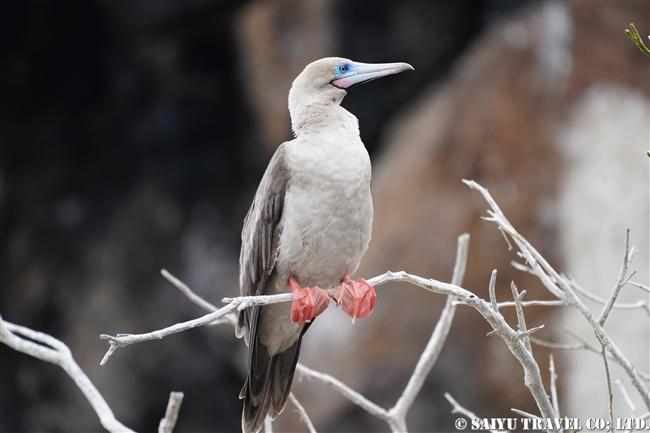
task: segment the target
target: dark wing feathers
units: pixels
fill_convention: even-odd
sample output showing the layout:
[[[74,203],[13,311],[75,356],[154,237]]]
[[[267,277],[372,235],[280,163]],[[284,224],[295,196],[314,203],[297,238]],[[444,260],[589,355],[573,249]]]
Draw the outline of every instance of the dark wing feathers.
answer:
[[[274,154],[264,174],[254,198],[253,202],[245,218],[242,233],[242,245],[240,255],[240,292],[242,296],[263,295],[269,277],[274,269],[279,239],[282,229],[280,223],[289,175],[284,161],[285,147],[283,143]],[[251,314],[251,309],[245,309],[239,313],[236,329],[236,334],[238,338],[244,337],[248,345],[253,330],[249,328],[254,326],[256,321],[250,320]]]
[[[240,291],[243,296],[258,295],[265,293],[267,283],[273,271],[277,257],[279,240],[282,229],[280,224],[289,177],[284,159],[285,153],[284,143],[278,149],[269,163],[244,222],[242,233],[242,247],[240,257]],[[242,418],[242,428],[244,432],[258,432],[261,428],[268,413],[273,419],[285,408],[290,392],[301,343],[301,338],[284,352],[270,358],[265,346],[257,339],[257,328],[261,306],[244,309],[239,314],[236,332],[238,337],[244,336],[249,347],[249,374],[239,397],[244,399]]]

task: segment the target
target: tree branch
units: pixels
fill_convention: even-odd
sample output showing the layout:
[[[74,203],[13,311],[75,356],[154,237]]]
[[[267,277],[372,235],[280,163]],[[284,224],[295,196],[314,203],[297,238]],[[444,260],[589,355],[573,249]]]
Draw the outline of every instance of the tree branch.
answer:
[[[289,398],[296,408],[299,415],[301,419],[306,425],[310,433],[317,433],[307,413],[304,408],[299,402],[293,393],[290,393]]]
[[[396,421],[397,426],[406,432],[406,416],[422,387],[428,375],[435,364],[445,342],[452,324],[456,307],[454,303],[455,297],[451,295],[447,297],[445,306],[427,345],[422,353],[405,389],[393,408],[388,412]],[[458,286],[462,284],[466,267],[469,246],[469,234],[463,234],[458,239],[456,261],[452,278],[452,284]]]
[[[0,317],[0,341],[13,349],[39,359],[59,366],[70,376],[89,402],[98,416],[101,424],[105,429],[111,432],[134,432],[116,419],[112,411],[97,389],[75,361],[68,347],[62,342],[49,335],[18,325],[5,321]],[[21,335],[31,340],[19,337]]]
[[[445,392],[444,397],[449,401],[452,406],[452,413],[459,413],[465,416],[471,420],[481,419],[471,411],[460,405],[449,393]],[[492,433],[503,433],[502,431],[496,430],[488,430]]]
[[[610,296],[598,320],[599,325],[603,326],[621,289],[627,283],[626,278],[629,260],[632,260],[635,250],[633,246],[630,250],[629,241],[630,230],[628,228],[626,231],[624,255],[622,266],[616,281],[615,287]]]
[[[158,429],[158,433],[171,433],[175,426],[178,416],[184,395],[182,392],[171,392],[170,395],[165,415],[160,421]]]
[[[525,238],[514,229],[486,189],[473,181],[462,180],[465,184],[481,193],[492,209],[487,211],[491,216],[488,220],[495,222],[500,228],[512,238],[529,265],[548,290],[561,300],[566,300],[568,304],[578,309],[593,328],[600,341],[604,343],[607,350],[611,353],[627,374],[643,400],[645,405],[650,409],[650,393],[632,364],[615,344],[591,312],[577,296],[566,279],[560,276]]]

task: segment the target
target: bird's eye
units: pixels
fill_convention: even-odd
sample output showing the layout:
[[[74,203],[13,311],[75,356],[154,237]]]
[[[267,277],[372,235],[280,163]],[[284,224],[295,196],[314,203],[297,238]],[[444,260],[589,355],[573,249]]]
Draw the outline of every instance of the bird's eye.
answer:
[[[339,74],[343,74],[347,72],[349,70],[349,66],[347,64],[343,63],[344,64],[340,64],[337,69]]]

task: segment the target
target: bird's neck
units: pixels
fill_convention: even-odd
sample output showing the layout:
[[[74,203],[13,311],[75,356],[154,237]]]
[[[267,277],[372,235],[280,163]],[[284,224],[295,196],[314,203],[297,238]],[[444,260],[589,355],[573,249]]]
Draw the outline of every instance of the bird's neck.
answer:
[[[301,109],[291,113],[292,121],[292,128],[296,137],[306,134],[330,131],[345,132],[359,136],[359,132],[358,119],[352,114],[338,104],[333,104],[313,103],[304,105]]]

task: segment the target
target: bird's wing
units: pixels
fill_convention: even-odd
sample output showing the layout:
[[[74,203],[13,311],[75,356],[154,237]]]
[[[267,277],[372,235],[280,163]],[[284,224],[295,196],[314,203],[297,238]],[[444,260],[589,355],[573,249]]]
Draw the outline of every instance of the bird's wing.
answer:
[[[282,227],[280,223],[289,176],[285,161],[286,143],[283,143],[275,152],[264,174],[244,222],[242,233],[242,245],[240,255],[240,291],[242,296],[263,295],[269,277],[273,271],[277,257],[278,247]],[[250,336],[255,334],[256,320],[259,308],[253,307],[240,311],[236,332],[238,338],[244,336],[248,345]]]

